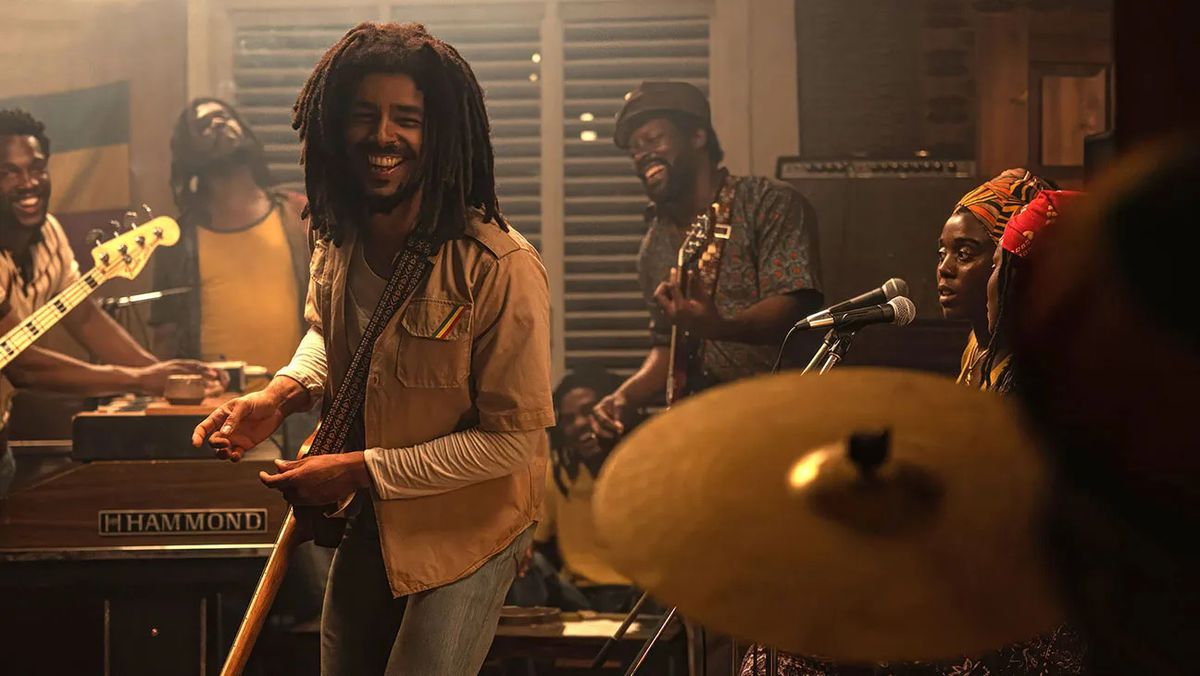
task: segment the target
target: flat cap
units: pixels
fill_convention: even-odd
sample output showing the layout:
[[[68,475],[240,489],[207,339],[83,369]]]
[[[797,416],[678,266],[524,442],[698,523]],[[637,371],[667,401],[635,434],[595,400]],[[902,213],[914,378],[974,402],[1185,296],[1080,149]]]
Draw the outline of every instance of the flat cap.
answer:
[[[613,140],[616,146],[623,149],[628,147],[630,138],[634,131],[647,120],[655,116],[670,113],[682,114],[694,119],[706,128],[711,128],[711,114],[708,100],[702,91],[694,85],[685,82],[671,81],[645,81],[629,93],[623,106],[617,114]]]

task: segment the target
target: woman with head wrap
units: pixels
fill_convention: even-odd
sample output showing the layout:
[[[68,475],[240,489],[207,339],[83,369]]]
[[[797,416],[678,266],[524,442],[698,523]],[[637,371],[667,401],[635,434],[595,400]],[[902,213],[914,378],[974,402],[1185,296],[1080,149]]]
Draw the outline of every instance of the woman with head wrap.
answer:
[[[1023,280],[1030,256],[1041,233],[1058,219],[1062,210],[1080,198],[1083,193],[1073,191],[1043,190],[1024,209],[1009,221],[994,252],[992,273],[987,283],[987,313],[990,337],[987,345],[983,352],[985,377],[981,385],[984,389],[1005,393],[1011,392],[1015,386],[1008,335],[1012,312],[1010,299],[1015,296],[1015,289]]]
[[[967,320],[971,325],[972,331],[962,358],[959,383],[978,387],[984,380],[981,373],[990,338],[988,325],[986,288],[992,269],[995,250],[1010,219],[1014,216],[1040,192],[1050,187],[1048,183],[1024,169],[1016,168],[1005,171],[966,194],[957,204],[943,227],[939,241],[937,275],[939,300],[946,318]]]
[[[1010,169],[970,192],[957,204],[941,233],[939,253],[939,295],[946,317],[970,320],[973,330],[963,357],[963,370],[958,382],[974,387],[1007,393],[1012,383],[1006,325],[1013,312],[1005,307],[1038,234],[1056,219],[1060,206],[1081,194],[1052,190],[1049,184],[1024,169]],[[982,655],[928,663],[917,662],[853,666],[826,662],[813,657],[779,653],[777,676],[1032,676],[1083,674],[1084,645],[1077,633],[1064,625],[1053,632]],[[767,674],[766,650],[756,645],[742,662],[741,676]]]

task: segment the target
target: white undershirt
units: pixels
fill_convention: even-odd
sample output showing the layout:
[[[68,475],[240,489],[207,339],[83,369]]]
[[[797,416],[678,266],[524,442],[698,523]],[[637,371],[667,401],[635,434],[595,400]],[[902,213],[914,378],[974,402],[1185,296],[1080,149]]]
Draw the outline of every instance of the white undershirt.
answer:
[[[382,499],[414,498],[438,494],[507,475],[516,467],[526,462],[544,433],[541,429],[526,431],[488,431],[477,426],[409,447],[397,448],[370,448],[365,451],[367,467],[378,497]],[[323,393],[328,371],[324,336],[315,326],[306,333],[289,364],[277,373],[297,381],[309,391],[314,406]],[[346,317],[357,319],[355,333],[359,335],[382,293],[381,279],[370,269],[360,251],[354,251],[346,285],[354,293],[347,293]]]

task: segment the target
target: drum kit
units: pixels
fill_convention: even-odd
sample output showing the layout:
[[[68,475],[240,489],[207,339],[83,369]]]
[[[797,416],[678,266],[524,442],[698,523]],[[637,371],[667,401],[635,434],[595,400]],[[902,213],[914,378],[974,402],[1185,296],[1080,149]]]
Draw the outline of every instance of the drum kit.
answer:
[[[1037,445],[1008,401],[935,376],[889,369],[851,368],[823,375],[779,374],[741,381],[691,397],[636,429],[608,459],[594,498],[595,523],[613,564],[656,598],[676,605],[682,615],[713,630],[802,654],[855,663],[944,658],[981,652],[1055,628],[1063,617],[1040,557],[1036,521],[1047,478]]]
[[[770,375],[734,382],[691,397],[639,426],[612,452],[597,483],[593,505],[596,529],[612,564],[661,603],[677,606],[680,615],[715,631],[807,656],[854,664],[936,660],[986,652],[1055,629],[1066,617],[1059,595],[1066,591],[1084,631],[1101,639],[1089,649],[1093,667],[1118,654],[1135,668],[1110,673],[1148,673],[1147,664],[1176,664],[1193,671],[1194,598],[1189,554],[1158,543],[1159,558],[1113,546],[1106,555],[1121,560],[1088,577],[1063,563],[1064,549],[1086,558],[1086,543],[1142,528],[1147,539],[1157,519],[1193,525],[1198,511],[1196,435],[1180,434],[1197,403],[1193,385],[1200,372],[1197,332],[1170,294],[1187,289],[1184,251],[1175,265],[1132,253],[1149,220],[1180,233],[1195,199],[1184,185],[1200,172],[1200,145],[1163,144],[1143,162],[1129,162],[1089,210],[1052,233],[1023,297],[1014,338],[1027,381],[1023,410],[1013,401],[919,372],[851,367],[819,375]],[[1182,626],[1156,635],[1122,619],[1122,608],[1147,605]],[[1047,511],[1064,491],[1091,501],[1079,515]],[[1133,588],[1100,584],[1126,569],[1144,571]],[[1048,522],[1071,525],[1073,542],[1049,541]],[[1036,413],[1036,436],[1020,411]]]

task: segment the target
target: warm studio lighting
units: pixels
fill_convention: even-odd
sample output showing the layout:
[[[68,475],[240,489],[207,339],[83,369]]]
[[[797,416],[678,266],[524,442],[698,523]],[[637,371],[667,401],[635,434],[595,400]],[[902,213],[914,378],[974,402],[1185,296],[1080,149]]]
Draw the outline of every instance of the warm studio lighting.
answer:
[[[1164,513],[1173,532],[1200,531],[1200,441],[1190,430],[1200,344],[1161,289],[1187,289],[1187,247],[1157,247],[1156,234],[1194,218],[1200,142],[1194,99],[1200,50],[1185,4],[1123,0],[621,0],[0,0],[0,597],[0,674],[360,674],[789,676],[963,671],[1020,676],[1199,672],[1200,590],[1185,544],[1153,537]],[[1132,602],[1152,622],[1122,622]]]
[[[820,449],[809,453],[794,463],[788,474],[788,485],[790,490],[799,492],[815,480],[819,474],[821,468],[828,458],[830,454],[827,449]]]

